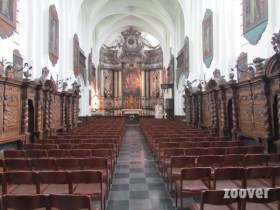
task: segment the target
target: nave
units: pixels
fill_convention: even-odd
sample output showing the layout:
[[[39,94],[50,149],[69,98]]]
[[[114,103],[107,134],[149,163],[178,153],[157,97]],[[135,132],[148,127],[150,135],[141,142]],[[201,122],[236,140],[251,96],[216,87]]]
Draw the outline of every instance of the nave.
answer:
[[[160,174],[153,157],[147,145],[140,129],[138,125],[127,125],[126,128],[122,145],[120,151],[114,177],[112,183],[112,185],[108,200],[107,210],[118,210],[116,209],[127,210],[175,210],[170,195],[167,190],[163,180]]]

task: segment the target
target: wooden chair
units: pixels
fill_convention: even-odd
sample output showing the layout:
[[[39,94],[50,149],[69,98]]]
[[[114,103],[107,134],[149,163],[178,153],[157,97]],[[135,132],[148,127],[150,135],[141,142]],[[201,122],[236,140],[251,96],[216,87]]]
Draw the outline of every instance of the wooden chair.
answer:
[[[185,150],[182,148],[166,148],[164,151],[164,156],[159,161],[159,168],[162,174],[163,178],[167,178],[166,177],[167,168],[170,167],[171,163],[171,157],[174,156],[180,156],[185,154]]]
[[[246,146],[247,152],[247,154],[263,154],[264,150],[264,147],[262,146]]]
[[[35,141],[37,142],[35,143],[40,144],[54,144],[54,141],[51,139],[40,139]]]
[[[220,167],[236,166],[239,167],[243,166],[243,162],[244,156],[243,154],[225,154],[227,155],[222,155],[221,158],[221,162]]]
[[[39,190],[41,194],[67,194],[71,193],[71,180],[69,174],[69,172],[63,171],[39,171],[38,174]]]
[[[246,154],[247,152],[247,147],[240,146],[236,146],[234,147],[227,147],[227,154]]]
[[[267,164],[270,166],[280,166],[280,153],[275,153],[277,154],[267,154]]]
[[[206,190],[202,192],[201,198],[201,202],[199,203],[193,203],[190,208],[190,210],[207,210],[211,209],[220,210],[240,210],[241,208],[241,200],[239,197],[233,198],[224,198],[224,196],[226,193],[226,191],[222,190]]]
[[[3,210],[8,210],[12,209],[17,210],[23,210],[23,209],[27,210],[43,209],[47,209],[48,203],[48,196],[47,196],[40,194],[28,195],[24,194],[18,195],[6,194],[2,196],[2,198]]]
[[[207,155],[208,153],[208,149],[206,148],[195,147],[193,148],[188,149],[188,153],[185,155],[191,155],[189,156],[198,155]]]
[[[209,147],[208,150],[208,155],[222,155],[226,154],[226,150],[225,147]]]
[[[211,177],[211,168],[209,167],[196,167],[192,168],[183,168],[181,171],[181,175],[180,180],[175,181],[176,197],[175,196],[176,202],[176,208],[177,206],[177,198],[179,195],[180,203],[180,209],[183,210],[183,199],[184,197],[193,196],[200,196],[203,190],[211,189],[210,183]]]
[[[31,159],[31,169],[34,171],[43,171],[41,170],[48,171],[46,170],[50,171],[54,171],[56,169],[55,164],[55,159],[53,158],[36,158],[34,159],[35,158]]]
[[[253,166],[263,166],[267,165],[267,157],[265,155],[261,154],[247,154],[244,156],[243,165],[244,167]]]
[[[81,158],[74,158],[68,157],[70,158],[61,158],[55,159],[55,162],[56,170],[82,170],[83,168],[83,164],[82,166],[83,162],[82,163]]]
[[[89,149],[71,149],[73,150],[69,150],[69,155],[70,157],[79,158],[84,158],[91,157],[91,150]]]
[[[40,144],[39,147],[39,149],[43,150],[58,149],[59,148],[57,144]]]
[[[105,202],[107,194],[106,191],[107,187],[105,183],[103,182],[103,178],[102,171],[89,170],[85,170],[83,171],[75,171],[71,172],[70,177],[71,175],[71,183],[76,185],[74,186],[76,187],[72,186],[71,193],[75,194],[79,194],[88,195],[91,197],[91,200],[99,200],[101,205],[100,205],[102,210],[106,209],[105,208]]]
[[[245,173],[245,177],[244,188],[262,188],[273,187],[274,169],[274,167],[266,166],[262,166],[264,167],[252,167],[246,168]]]
[[[236,189],[244,187],[245,172],[245,168],[241,167],[225,167],[221,168],[215,168],[214,174],[213,185],[213,189],[221,190],[226,189],[230,189],[234,188]]]
[[[51,209],[64,210],[75,210],[79,209],[94,210],[98,210],[98,208],[92,208],[91,205],[91,201],[90,196],[86,195],[82,195],[64,194],[54,194],[49,196],[49,202],[48,204]]]
[[[47,150],[48,157],[51,158],[68,158],[69,156],[69,150],[65,149],[56,149],[52,150]]]
[[[274,176],[273,181],[273,187],[277,187],[280,188],[280,166],[276,166],[278,167],[274,167],[273,171],[274,169],[273,176]]]
[[[5,172],[3,175],[3,194],[35,194],[39,193],[38,183],[37,180],[36,173],[32,171],[8,171],[10,172]]]
[[[182,168],[190,167],[194,167],[195,166],[196,156],[172,156],[171,158],[171,162],[170,167],[167,167],[167,183],[168,191],[169,189],[172,194],[172,185],[175,181],[180,179],[181,171]]]
[[[4,160],[4,171],[21,171],[19,170],[29,171],[31,170],[31,166],[30,159],[24,158],[8,158]]]
[[[264,195],[262,198],[261,198],[255,194],[253,194],[253,197],[246,196],[242,203],[242,209],[245,210],[256,210],[275,209],[280,209],[280,188],[269,188],[265,189],[262,190],[268,190],[266,199]],[[260,190],[262,189],[258,189],[256,190]]]
[[[26,150],[25,153],[27,158],[40,158],[47,157],[47,152],[46,150],[38,149],[33,149],[31,150]]]
[[[67,150],[73,149],[77,149],[77,144],[73,143],[69,142],[71,143],[65,143],[59,144],[59,149],[69,149]]]
[[[3,152],[5,160],[7,158],[25,158],[25,150],[20,150],[12,149],[10,150],[4,150]]]
[[[107,158],[101,158],[93,157],[91,158],[85,158],[81,161],[83,161],[83,170],[101,170],[103,175],[103,178],[105,182],[107,185],[108,191],[109,189],[109,187],[112,180],[112,175],[111,171],[110,171],[108,166],[108,162]]]

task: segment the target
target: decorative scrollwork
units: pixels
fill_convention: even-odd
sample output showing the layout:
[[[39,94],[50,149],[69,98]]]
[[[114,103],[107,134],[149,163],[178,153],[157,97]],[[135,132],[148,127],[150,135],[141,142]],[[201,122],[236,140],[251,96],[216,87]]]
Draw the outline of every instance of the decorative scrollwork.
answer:
[[[273,35],[271,43],[273,46],[274,51],[277,53],[279,53],[280,51],[280,29],[278,33],[273,33]]]

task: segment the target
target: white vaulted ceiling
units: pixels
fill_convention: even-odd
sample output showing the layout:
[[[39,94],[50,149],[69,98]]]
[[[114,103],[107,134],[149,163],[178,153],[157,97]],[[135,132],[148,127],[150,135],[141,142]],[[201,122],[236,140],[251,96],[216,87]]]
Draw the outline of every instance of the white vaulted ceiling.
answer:
[[[135,29],[141,32],[152,36],[156,38],[160,44],[162,48],[165,60],[165,64],[169,63],[170,47],[176,54],[183,45],[185,31],[184,30],[184,14],[181,5],[184,6],[186,0],[83,0],[80,8],[80,16],[82,16],[83,22],[83,29],[85,27],[86,35],[85,39],[90,39],[93,46],[91,46],[96,56],[99,52],[100,48],[104,43],[110,45],[122,31],[126,30],[131,26]],[[99,58],[92,58],[95,60]]]

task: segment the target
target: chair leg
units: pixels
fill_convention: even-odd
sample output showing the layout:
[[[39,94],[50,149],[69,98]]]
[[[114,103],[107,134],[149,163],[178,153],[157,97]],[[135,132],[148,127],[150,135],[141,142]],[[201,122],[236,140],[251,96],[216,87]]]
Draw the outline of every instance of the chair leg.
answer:
[[[183,198],[181,194],[180,199],[180,209],[183,210]]]

